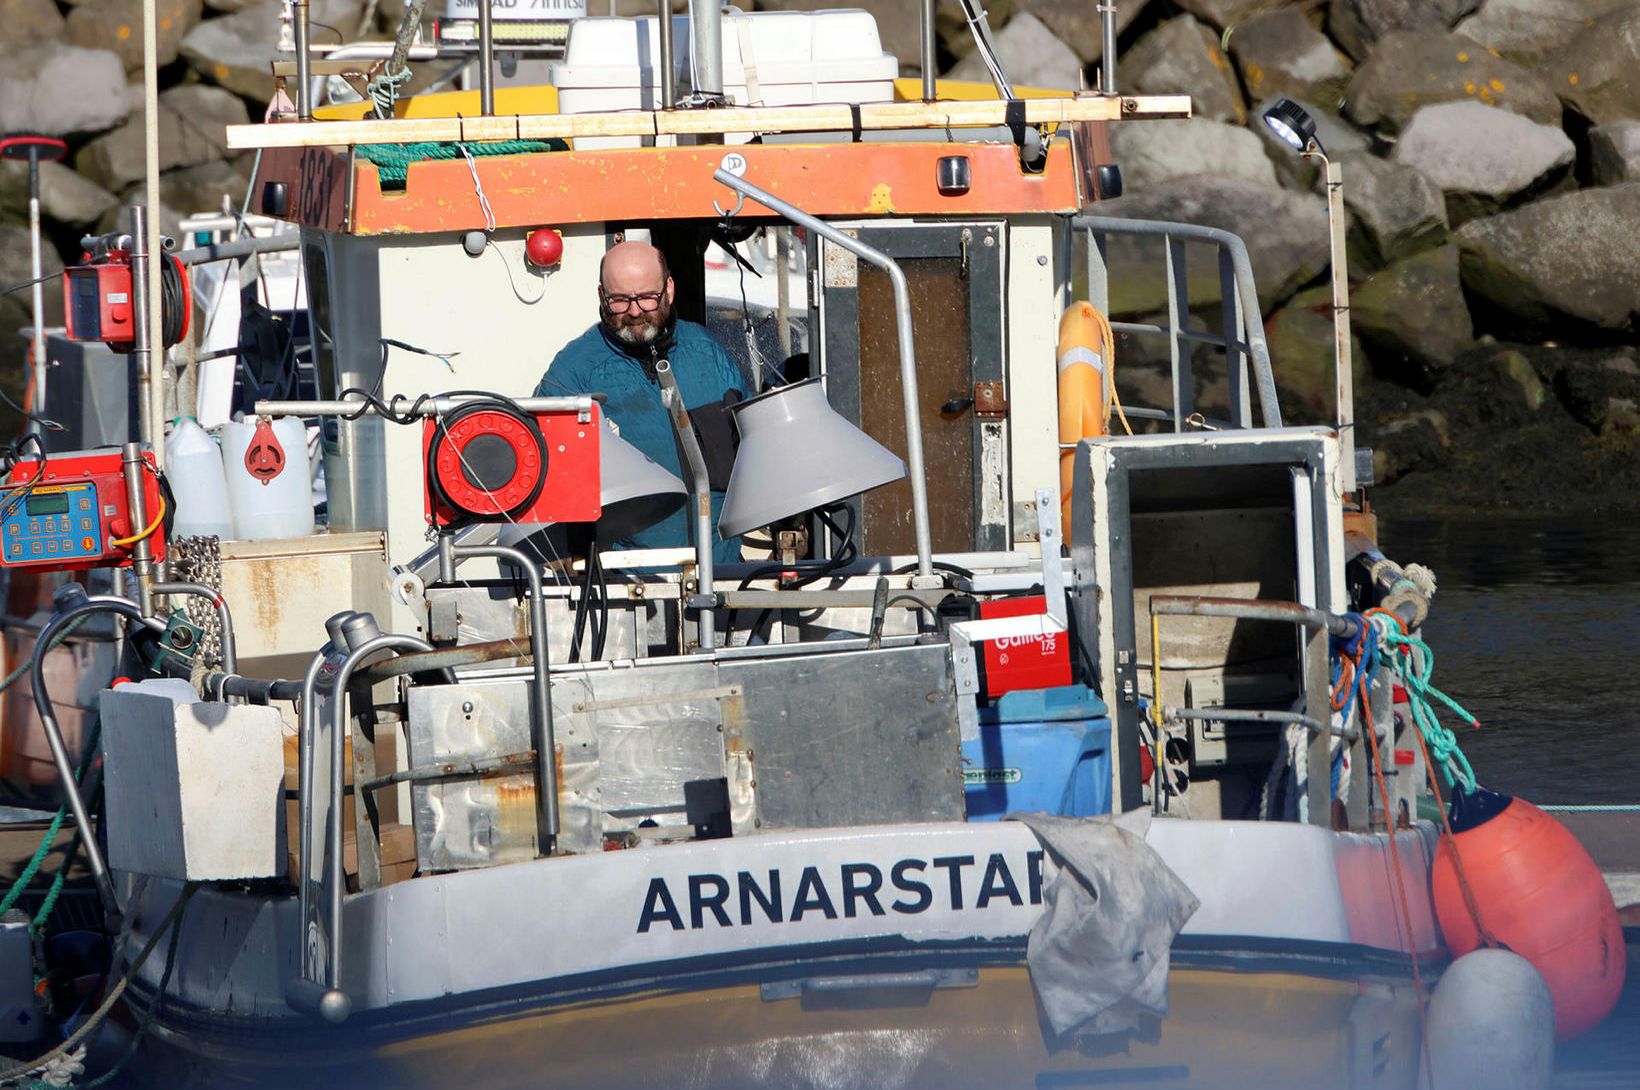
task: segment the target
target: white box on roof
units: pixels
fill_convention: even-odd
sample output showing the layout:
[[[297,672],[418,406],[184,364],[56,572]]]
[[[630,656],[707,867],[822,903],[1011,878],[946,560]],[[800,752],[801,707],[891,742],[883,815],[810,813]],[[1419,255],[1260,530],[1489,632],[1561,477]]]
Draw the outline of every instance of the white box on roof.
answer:
[[[722,21],[723,91],[735,105],[768,106],[892,101],[898,60],[883,51],[874,16],[860,8],[808,12],[725,12]],[[572,25],[564,59],[549,66],[549,82],[558,88],[560,112],[572,113],[659,108],[660,100],[658,18],[587,18]],[[673,17],[674,84],[680,98],[691,91],[689,19]],[[577,148],[642,146],[653,140],[634,138],[579,138]],[[747,135],[731,135],[728,142],[745,142]]]

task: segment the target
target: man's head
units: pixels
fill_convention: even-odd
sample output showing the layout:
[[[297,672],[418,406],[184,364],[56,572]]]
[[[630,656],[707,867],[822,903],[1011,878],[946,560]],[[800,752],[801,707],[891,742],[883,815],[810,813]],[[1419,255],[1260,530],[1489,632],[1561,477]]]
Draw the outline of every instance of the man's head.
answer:
[[[601,265],[599,290],[602,322],[610,333],[626,344],[635,346],[652,343],[672,324],[674,288],[664,257],[658,249],[644,242],[628,241],[619,244],[607,251]]]

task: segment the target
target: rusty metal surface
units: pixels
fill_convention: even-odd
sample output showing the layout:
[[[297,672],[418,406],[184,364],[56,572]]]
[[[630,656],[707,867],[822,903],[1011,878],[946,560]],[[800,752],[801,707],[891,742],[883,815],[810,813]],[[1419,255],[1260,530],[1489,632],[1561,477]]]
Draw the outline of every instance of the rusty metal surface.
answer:
[[[1154,595],[1149,598],[1150,613],[1161,616],[1223,617],[1254,620],[1286,621],[1314,629],[1324,629],[1335,635],[1352,636],[1356,629],[1356,621],[1290,602],[1265,599],[1246,599],[1202,596]]]

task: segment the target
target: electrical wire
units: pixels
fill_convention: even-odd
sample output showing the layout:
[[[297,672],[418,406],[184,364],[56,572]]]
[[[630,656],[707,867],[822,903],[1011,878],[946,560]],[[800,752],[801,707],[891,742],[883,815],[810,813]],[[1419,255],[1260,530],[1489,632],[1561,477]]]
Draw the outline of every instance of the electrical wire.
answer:
[[[110,544],[117,547],[129,547],[150,537],[159,527],[163,522],[168,509],[162,492],[160,499],[157,513],[152,521],[142,532],[128,537],[111,539]]]

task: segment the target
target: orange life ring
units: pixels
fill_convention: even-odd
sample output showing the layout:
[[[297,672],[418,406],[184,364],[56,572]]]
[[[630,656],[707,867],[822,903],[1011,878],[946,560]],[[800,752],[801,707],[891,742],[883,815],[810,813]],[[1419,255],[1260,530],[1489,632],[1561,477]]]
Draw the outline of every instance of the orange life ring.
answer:
[[[1517,797],[1501,811],[1481,824],[1441,839],[1432,870],[1432,895],[1443,936],[1454,958],[1477,948],[1484,941],[1474,918],[1477,914],[1491,939],[1531,962],[1545,980],[1554,999],[1556,1031],[1561,1041],[1575,1037],[1598,1025],[1613,1010],[1622,992],[1626,970],[1625,940],[1613,898],[1597,865],[1573,835],[1553,816]],[[1474,914],[1463,890],[1465,880],[1473,897]]]
[[[1074,470],[1074,450],[1064,447],[1086,438],[1108,435],[1113,390],[1110,325],[1104,316],[1087,301],[1078,301],[1066,309],[1060,320],[1057,350],[1059,441],[1062,445],[1060,460],[1060,487],[1062,527],[1070,526],[1072,485]]]

